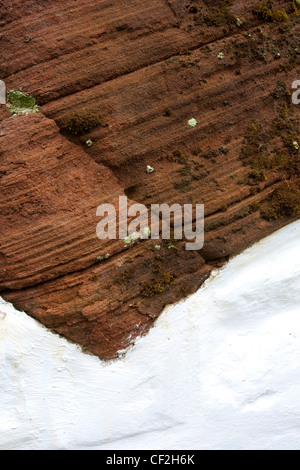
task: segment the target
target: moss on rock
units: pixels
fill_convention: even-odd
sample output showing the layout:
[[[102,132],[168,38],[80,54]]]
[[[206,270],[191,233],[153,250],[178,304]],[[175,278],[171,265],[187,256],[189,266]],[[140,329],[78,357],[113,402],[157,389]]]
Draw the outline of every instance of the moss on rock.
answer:
[[[290,185],[286,184],[286,185],[280,187],[273,191],[269,198],[268,202],[268,206],[264,208],[261,212],[262,217],[268,220],[274,220],[278,219],[282,217],[289,216],[289,217],[298,215],[300,212],[300,191],[298,186],[294,185]]]
[[[69,116],[66,120],[64,125],[64,129],[68,132],[74,135],[83,135],[89,132],[101,124],[100,117],[96,114],[89,112],[75,112]]]
[[[36,104],[36,99],[33,97],[25,94],[21,91],[10,90],[7,94],[7,109],[13,114],[24,114],[35,113],[39,112],[39,108]]]

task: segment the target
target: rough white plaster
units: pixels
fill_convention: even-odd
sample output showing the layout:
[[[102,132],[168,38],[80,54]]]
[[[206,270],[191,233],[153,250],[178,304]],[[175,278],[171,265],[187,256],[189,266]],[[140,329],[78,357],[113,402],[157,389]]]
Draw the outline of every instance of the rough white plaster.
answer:
[[[286,227],[247,250],[227,264],[219,273],[215,273],[196,294],[174,306],[166,308],[149,335],[139,340],[123,359],[110,363],[103,363],[95,357],[83,354],[78,347],[53,334],[29,317],[1,300],[0,307],[0,449],[207,449],[299,449],[300,435],[300,313],[299,301],[300,281],[300,220]]]

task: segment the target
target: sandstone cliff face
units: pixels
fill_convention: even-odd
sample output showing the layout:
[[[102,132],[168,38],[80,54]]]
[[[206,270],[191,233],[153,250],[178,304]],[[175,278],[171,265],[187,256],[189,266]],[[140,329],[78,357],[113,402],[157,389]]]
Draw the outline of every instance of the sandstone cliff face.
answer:
[[[93,356],[82,353],[78,347],[55,335],[28,316],[0,298],[0,362],[1,400],[0,417],[0,450],[128,450],[145,449],[168,450],[173,449],[238,450],[290,450],[299,448],[300,430],[295,424],[299,416],[300,321],[299,312],[300,270],[299,248],[300,224],[299,220],[272,234],[229,261],[227,265],[208,279],[203,287],[184,301],[166,308],[146,337],[139,338],[125,356],[109,363],[104,363]]]
[[[212,269],[257,240],[298,217],[297,200],[299,193],[299,107],[291,104],[291,86],[299,71],[299,19],[297,3],[289,1],[274,2],[274,19],[252,13],[257,2],[195,2],[155,0],[90,1],[40,2],[14,0],[5,5],[1,17],[2,32],[0,40],[3,57],[0,74],[9,89],[20,89],[35,97],[41,113],[13,117],[1,106],[0,204],[1,208],[0,287],[2,296],[44,324],[102,358],[113,358],[139,335],[147,332],[165,305],[187,296],[201,285]],[[101,241],[96,237],[96,207],[107,202],[117,206],[118,197],[123,195],[148,207],[153,203],[205,203],[206,236],[203,250],[187,253],[183,242],[159,241],[160,251],[154,251],[151,239],[126,248],[121,240]],[[63,127],[68,115],[80,110],[100,114],[102,125],[82,136],[70,136]],[[278,189],[297,195],[292,210],[282,210],[279,218],[270,217],[270,210],[292,208],[290,200],[273,201]],[[286,21],[275,22],[275,13],[284,7]],[[193,117],[198,123],[194,129],[186,124]],[[145,172],[148,164],[156,170],[150,174]],[[85,144],[89,138],[94,143],[90,148]],[[159,282],[163,292],[155,292]]]

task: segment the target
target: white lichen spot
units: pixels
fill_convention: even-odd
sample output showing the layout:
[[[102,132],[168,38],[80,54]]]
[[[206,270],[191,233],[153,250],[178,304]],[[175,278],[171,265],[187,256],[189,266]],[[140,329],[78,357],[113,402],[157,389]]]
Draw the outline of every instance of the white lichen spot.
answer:
[[[149,174],[154,172],[154,168],[149,165],[147,165],[146,172]]]
[[[107,253],[103,256],[101,255],[96,258],[98,262],[99,261],[104,261],[102,260],[107,259],[111,256],[109,255],[111,254]]]
[[[296,150],[299,150],[299,145],[298,141],[293,141],[293,145]]]
[[[151,231],[149,227],[145,227],[147,228],[144,228],[143,233],[144,236],[147,237],[151,234]]]
[[[146,229],[145,227],[143,234],[145,235],[142,237],[141,233],[135,232],[132,233],[128,236],[124,238],[124,244],[127,245],[132,245],[139,241],[142,238],[148,237],[149,233],[150,233],[150,229],[147,227]]]
[[[176,249],[176,247],[173,243],[169,242],[168,245],[168,249]]]
[[[197,123],[196,119],[193,118],[189,120],[188,123],[189,126],[194,128],[195,127],[197,126]]]
[[[93,145],[93,141],[90,139],[89,138],[86,142],[86,144],[89,148],[90,147]]]
[[[218,55],[218,59],[222,60],[223,58],[224,60],[225,54],[222,52],[220,52]]]
[[[130,237],[133,242],[138,240],[139,238],[140,240],[141,235],[139,234],[141,233],[133,232]]]

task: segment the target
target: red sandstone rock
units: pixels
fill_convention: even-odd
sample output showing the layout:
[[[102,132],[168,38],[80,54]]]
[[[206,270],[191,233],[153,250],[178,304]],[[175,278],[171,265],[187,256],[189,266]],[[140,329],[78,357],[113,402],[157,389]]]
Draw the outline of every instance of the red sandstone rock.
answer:
[[[299,173],[276,167],[264,169],[266,180],[254,181],[248,178],[250,166],[244,165],[240,158],[245,134],[249,125],[256,123],[269,131],[281,105],[288,105],[297,122],[300,110],[290,105],[288,94],[277,85],[284,82],[288,93],[299,68],[299,57],[296,50],[299,34],[299,18],[290,11],[291,1],[280,2],[290,14],[289,29],[261,21],[251,13],[255,2],[234,1],[230,10],[237,17],[243,17],[244,23],[241,27],[220,16],[222,2],[194,1],[199,11],[193,15],[185,1],[143,0],[110,2],[102,0],[79,3],[74,0],[43,2],[14,0],[4,7],[0,42],[4,57],[0,67],[0,74],[9,89],[21,89],[37,98],[40,114],[12,117],[1,107],[0,203],[1,207],[0,287],[2,296],[47,326],[102,358],[109,359],[128,347],[137,335],[146,333],[166,304],[179,300],[199,288],[214,266],[220,266],[231,256],[297,217],[284,217],[271,222],[262,218],[259,208],[268,204],[268,197],[276,187],[285,184],[299,184]],[[152,250],[153,241],[144,241],[125,249],[123,241],[100,241],[96,235],[96,207],[105,202],[117,205],[118,197],[125,194],[132,200],[149,206],[153,203],[205,203],[206,231],[204,248],[198,252],[187,252],[182,241],[169,250],[168,241],[161,241],[161,251]],[[72,112],[82,110],[101,115],[102,125],[82,137],[69,136],[63,129],[64,121]],[[166,273],[176,275],[175,282],[165,287],[164,292],[145,299],[145,285],[157,282]],[[267,147],[270,156],[287,150],[279,137],[273,134]],[[169,156],[180,150],[187,158],[183,165]],[[199,124],[191,129],[186,122],[193,117]],[[147,164],[156,169],[151,175],[145,172]],[[110,257],[100,262],[96,258],[107,253]],[[94,144],[89,147],[84,143],[91,138]]]

